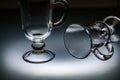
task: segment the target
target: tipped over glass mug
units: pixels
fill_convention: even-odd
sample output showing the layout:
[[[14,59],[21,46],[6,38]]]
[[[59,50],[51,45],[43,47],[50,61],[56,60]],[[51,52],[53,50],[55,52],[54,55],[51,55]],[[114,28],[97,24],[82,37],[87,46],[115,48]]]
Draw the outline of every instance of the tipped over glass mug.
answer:
[[[64,35],[64,42],[65,46],[68,51],[70,55],[78,59],[83,59],[89,56],[90,53],[92,53],[99,59],[105,61],[111,58],[114,52],[114,47],[113,49],[112,43],[111,45],[109,41],[110,39],[110,31],[107,24],[103,22],[99,21],[100,22],[95,22],[95,23],[84,26],[82,26],[78,24],[73,24],[69,26],[68,27],[65,32]]]
[[[53,0],[20,0],[19,4],[21,16],[22,26],[22,30],[23,30],[26,37],[33,42],[32,45],[33,50],[31,50],[27,52],[23,55],[23,59],[27,62],[32,63],[44,63],[52,60],[55,56],[55,54],[51,51],[44,48],[45,46],[44,40],[49,36],[50,36],[52,29],[60,25],[64,22],[66,9],[67,9],[67,1],[65,0],[57,0],[59,1]],[[61,18],[58,22],[53,22],[53,9],[54,5],[55,5],[59,4],[65,7],[63,15]]]

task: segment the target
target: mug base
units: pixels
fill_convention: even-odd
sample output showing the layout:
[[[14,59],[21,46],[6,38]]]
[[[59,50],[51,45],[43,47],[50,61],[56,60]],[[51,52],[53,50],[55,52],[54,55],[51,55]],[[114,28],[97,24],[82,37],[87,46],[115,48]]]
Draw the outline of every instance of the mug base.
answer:
[[[54,60],[55,54],[54,53],[48,50],[45,50],[41,52],[35,53],[34,50],[33,50],[26,52],[23,56],[23,60],[30,63],[37,63],[35,64],[40,63],[45,63],[51,61],[53,58]]]

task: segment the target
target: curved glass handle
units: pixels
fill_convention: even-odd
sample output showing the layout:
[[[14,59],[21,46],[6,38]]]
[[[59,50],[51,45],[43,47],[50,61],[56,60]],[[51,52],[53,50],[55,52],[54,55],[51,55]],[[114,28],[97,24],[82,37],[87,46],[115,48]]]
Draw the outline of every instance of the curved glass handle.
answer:
[[[59,0],[54,3],[55,4],[60,4],[64,6],[65,8],[63,9],[65,9],[63,14],[60,20],[56,22],[53,23],[53,28],[54,28],[60,25],[64,22],[65,18],[65,16],[68,6],[68,2],[65,0]]]
[[[107,17],[102,21],[107,24],[110,30],[111,34],[111,42],[119,42],[120,40],[120,36],[117,34],[115,34],[119,32],[117,32],[118,30],[117,26],[118,27],[120,27],[120,18],[119,18],[115,16],[109,16]]]
[[[109,25],[108,27],[110,28],[112,33],[114,32],[114,27],[116,27],[116,25],[120,22],[120,18],[119,18],[115,16],[109,16],[107,17],[102,21]]]
[[[95,56],[99,59],[103,61],[105,61],[109,59],[113,56],[114,52],[114,49],[112,44],[109,43],[104,46],[107,50],[107,53],[105,53],[101,51],[97,48],[95,49],[93,53],[94,53]],[[104,51],[104,50],[103,49],[103,51]]]

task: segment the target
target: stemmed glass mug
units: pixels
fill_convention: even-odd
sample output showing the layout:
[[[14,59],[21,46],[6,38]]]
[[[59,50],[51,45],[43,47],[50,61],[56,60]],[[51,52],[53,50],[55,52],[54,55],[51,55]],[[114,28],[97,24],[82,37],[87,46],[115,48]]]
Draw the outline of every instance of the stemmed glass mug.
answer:
[[[89,54],[92,53],[99,59],[104,61],[110,59],[112,56],[114,52],[114,49],[111,43],[110,44],[111,33],[110,35],[110,30],[108,26],[109,25],[105,23],[102,21],[98,21],[100,22],[96,22],[92,24],[87,24],[89,25],[82,26],[78,24],[73,24],[69,26],[68,27],[65,32],[64,35],[64,43],[66,48],[70,54],[71,55],[76,58],[79,59],[83,59],[87,57],[88,57]],[[103,49],[104,47],[104,51]]]
[[[23,59],[27,62],[32,63],[44,63],[52,60],[55,56],[55,54],[51,51],[44,48],[45,46],[44,40],[49,36],[50,36],[52,29],[60,25],[64,22],[66,9],[67,9],[67,1],[65,0],[57,0],[59,1],[53,0],[20,0],[19,4],[20,8],[21,17],[22,25],[22,29],[26,37],[33,42],[32,45],[33,50],[31,50],[27,52],[23,55]],[[58,22],[53,22],[53,8],[55,4],[59,4],[65,7],[64,11],[63,16],[61,18]]]

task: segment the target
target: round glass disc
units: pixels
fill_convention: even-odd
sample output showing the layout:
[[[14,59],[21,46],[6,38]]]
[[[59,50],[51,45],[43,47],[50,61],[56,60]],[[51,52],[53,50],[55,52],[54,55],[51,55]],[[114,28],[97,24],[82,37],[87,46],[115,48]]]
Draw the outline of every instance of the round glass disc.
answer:
[[[85,29],[85,28],[78,24],[73,24],[69,26],[68,27],[65,32],[64,37],[64,43],[66,48],[71,55],[76,58],[81,59],[85,58],[90,54],[91,44],[91,40],[86,30]]]

